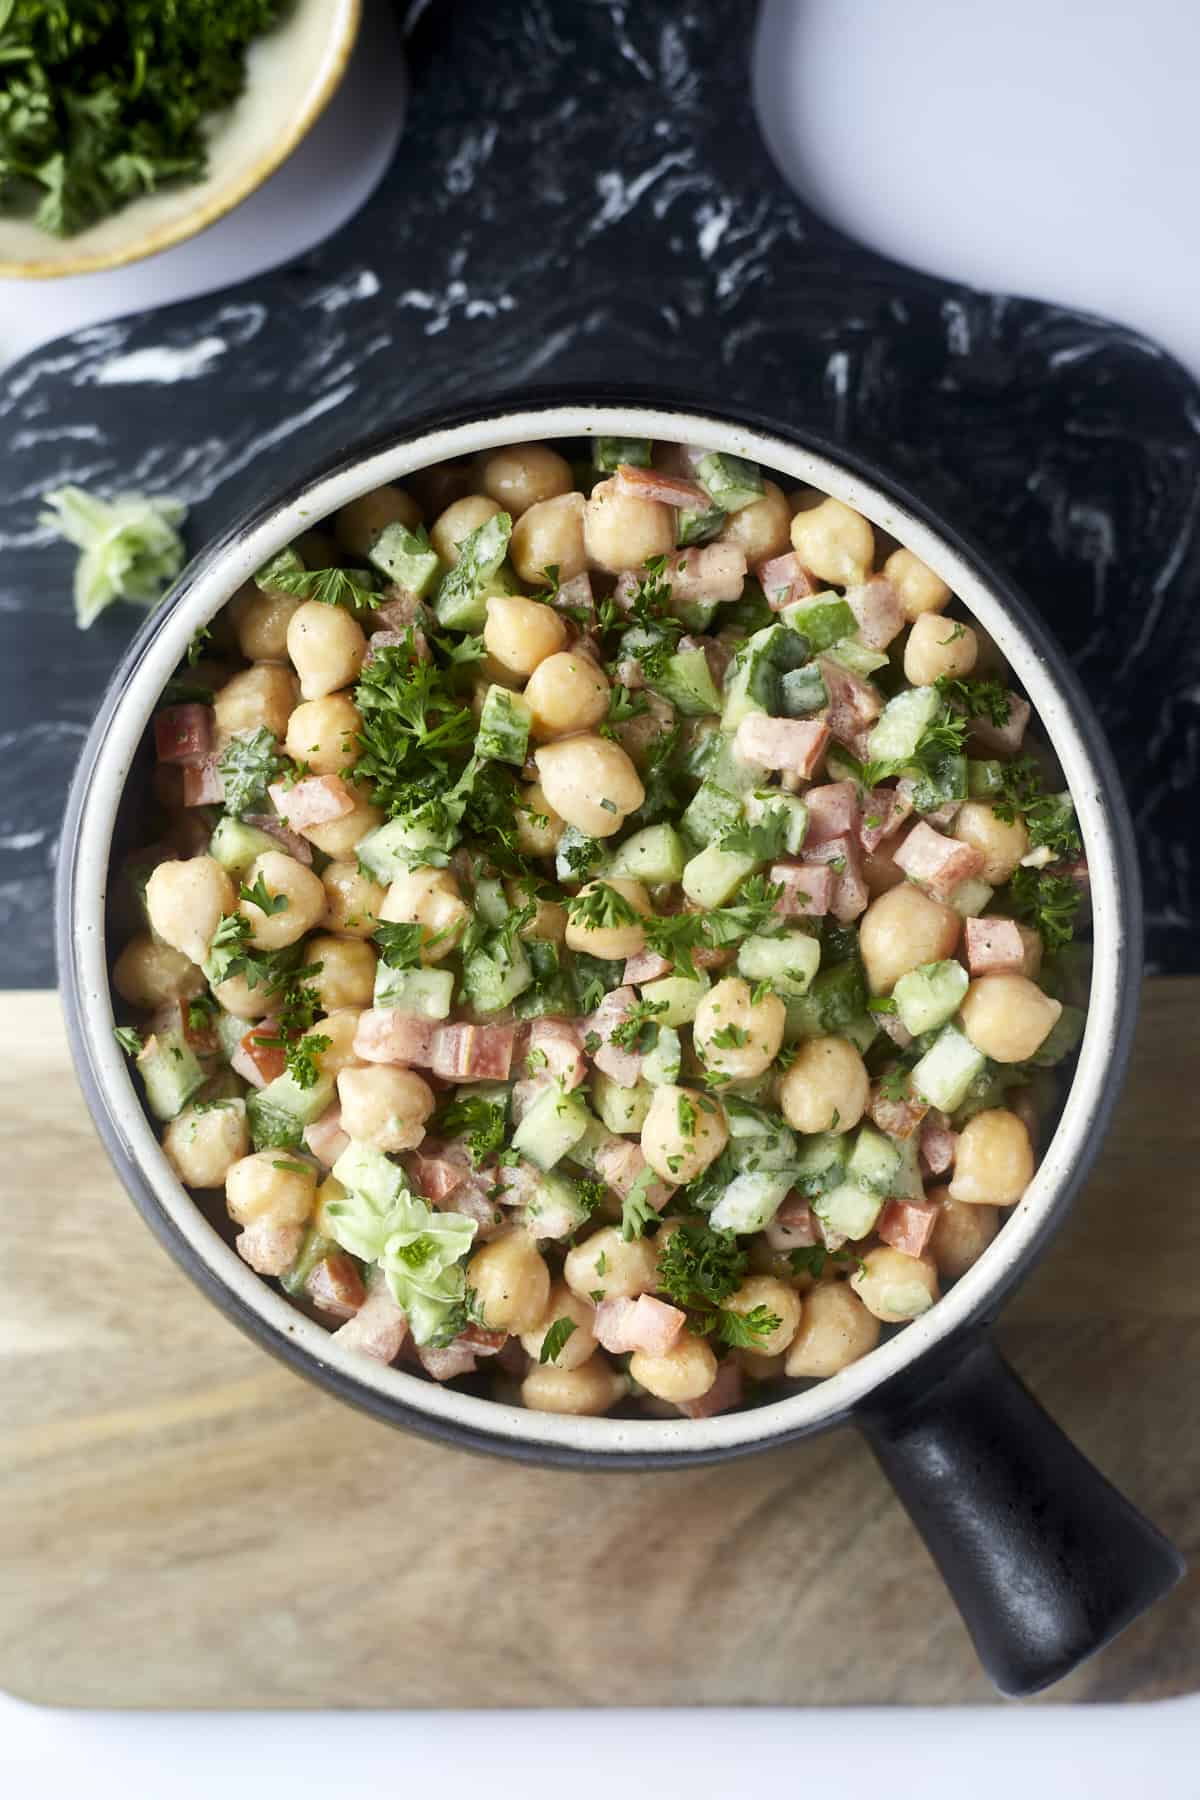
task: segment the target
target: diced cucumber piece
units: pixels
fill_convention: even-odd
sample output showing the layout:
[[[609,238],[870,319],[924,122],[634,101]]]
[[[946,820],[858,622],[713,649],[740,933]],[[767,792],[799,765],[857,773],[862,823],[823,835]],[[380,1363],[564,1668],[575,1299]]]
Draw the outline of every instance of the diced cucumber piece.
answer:
[[[147,1105],[155,1118],[164,1121],[175,1118],[206,1080],[205,1072],[179,1027],[154,1034],[148,1039],[137,1058],[136,1066],[143,1083]]]
[[[777,1114],[763,1110],[746,1099],[724,1090],[722,1096],[729,1127],[730,1150],[739,1172],[767,1171],[775,1173],[794,1169],[798,1152],[796,1136]]]
[[[772,938],[753,936],[746,938],[739,947],[737,957],[738,972],[750,983],[767,982],[784,998],[798,998],[807,994],[820,966],[821,948],[815,936],[796,930]]]
[[[726,453],[711,452],[699,461],[696,472],[699,481],[709,494],[714,504],[729,512],[736,512],[762,498],[764,492],[763,479],[758,466],[747,459]]]
[[[557,845],[555,863],[557,879],[561,882],[582,883],[595,877],[606,864],[609,853],[603,841],[592,838],[573,825],[567,825]]]
[[[830,967],[825,967],[814,977],[807,993],[802,997],[787,1000],[787,1021],[785,1032],[788,1040],[823,1035],[846,1035],[848,1028],[866,1015],[866,987],[861,965],[855,956]]]
[[[734,752],[731,738],[719,727],[715,727],[702,741],[700,753],[694,765],[690,759],[684,772],[728,793],[739,796],[756,786],[767,772],[761,766],[743,759]]]
[[[912,797],[914,809],[921,814],[937,811],[943,805],[966,801],[968,786],[967,758],[953,752],[944,752],[926,760],[922,767],[916,770]]]
[[[851,636],[840,640],[827,651],[830,658],[854,674],[867,678],[888,665],[889,659],[886,653],[871,649]]]
[[[666,659],[661,673],[652,679],[647,677],[647,685],[675,706],[683,716],[696,717],[716,714],[721,711],[722,701],[714,682],[703,648],[690,648],[677,651]]]
[[[524,1224],[534,1238],[558,1240],[568,1237],[588,1220],[589,1210],[582,1200],[577,1183],[556,1172],[547,1172],[542,1175],[523,1207]]]
[[[925,1193],[919,1160],[919,1133],[914,1132],[908,1138],[894,1141],[900,1157],[900,1165],[892,1180],[889,1192],[899,1198],[923,1200]]]
[[[623,985],[624,960],[612,961],[593,957],[586,953],[574,952],[569,967],[574,999],[571,1011],[589,1013],[596,1009],[604,995],[615,990]]]
[[[828,694],[818,663],[812,662],[782,675],[780,701],[783,715],[792,718],[802,718],[814,714],[828,703]]]
[[[850,779],[860,783],[861,766],[844,747],[835,741],[830,742],[825,755],[825,779],[831,782]]]
[[[871,1125],[863,1123],[857,1130],[846,1167],[846,1179],[877,1194],[886,1196],[894,1191],[893,1184],[901,1166],[901,1158],[897,1144]]]
[[[476,1011],[483,1013],[498,1012],[511,1005],[515,998],[533,984],[533,974],[524,945],[520,940],[501,931],[490,932],[482,945],[464,956],[462,970],[463,993]]]
[[[726,511],[722,507],[712,506],[706,509],[681,509],[677,516],[677,545],[682,548],[707,542],[718,535],[724,526],[727,516]]]
[[[1086,1018],[1085,1011],[1079,1007],[1067,1004],[1040,1047],[1029,1060],[1035,1067],[1053,1067],[1075,1051],[1081,1042]]]
[[[474,905],[476,913],[483,923],[493,928],[502,927],[507,920],[510,908],[501,880],[493,876],[482,876],[477,879],[474,892]]]
[[[845,1021],[840,1028],[840,1034],[864,1055],[878,1037],[880,1028],[874,1015],[864,1012]]]
[[[255,1149],[299,1147],[301,1143],[304,1129],[326,1110],[335,1096],[335,1083],[332,1075],[321,1074],[312,1086],[303,1089],[290,1072],[286,1071],[261,1090],[250,1094],[246,1100],[247,1116]]]
[[[597,1158],[604,1151],[619,1145],[620,1139],[588,1110],[584,1131],[569,1151],[569,1161],[592,1174],[597,1173]]]
[[[511,1146],[517,1153],[543,1170],[552,1169],[581,1139],[592,1117],[585,1102],[577,1092],[565,1093],[552,1082],[534,1102],[514,1133]]]
[[[681,1070],[682,1047],[678,1033],[674,1028],[659,1022],[657,1041],[653,1049],[643,1055],[642,1072],[644,1080],[652,1086],[670,1084],[677,1081]]]
[[[830,589],[816,596],[793,602],[783,609],[779,617],[786,627],[807,639],[813,654],[819,654],[841,640],[852,635],[857,628],[857,621],[852,610],[844,600]]]
[[[969,977],[963,965],[953,960],[943,960],[921,965],[900,977],[894,985],[893,995],[901,1022],[913,1037],[917,1037],[946,1023],[958,1010],[969,984]]]
[[[731,900],[747,877],[760,867],[760,860],[740,853],[723,851],[717,844],[710,844],[686,864],[681,879],[684,892],[694,904],[706,910],[722,907]]]
[[[232,815],[225,814],[218,821],[209,843],[208,853],[231,875],[243,876],[258,856],[269,851],[278,851],[281,847],[278,840],[262,830],[246,824]]]
[[[608,870],[612,875],[639,880],[650,886],[675,883],[680,879],[685,865],[686,850],[678,832],[670,823],[644,827],[619,845],[612,857]]]
[[[871,731],[868,740],[870,757],[875,760],[905,763],[912,757],[923,734],[941,708],[941,697],[934,687],[919,686],[903,690],[887,702],[880,718]]]
[[[393,969],[380,960],[376,966],[372,1006],[378,1009],[393,1009],[422,1018],[442,1020],[449,1016],[453,999],[454,977],[450,970],[439,968],[419,968]]]
[[[874,1228],[884,1204],[884,1197],[867,1190],[853,1182],[847,1182],[811,1199],[812,1212],[831,1230],[850,1240],[860,1240],[866,1237]]]
[[[967,766],[967,782],[968,796],[973,799],[994,797],[1003,793],[1006,764],[999,759],[969,759]]]
[[[927,1286],[917,1278],[902,1278],[881,1282],[879,1292],[879,1305],[888,1317],[897,1321],[914,1319],[932,1307],[933,1299]]]
[[[828,1132],[801,1137],[796,1158],[792,1170],[793,1185],[801,1194],[810,1197],[829,1191],[844,1182],[849,1150],[847,1135]]]
[[[434,609],[439,622],[446,628],[469,632],[481,631],[486,619],[486,602],[489,594],[500,591],[494,583],[508,552],[512,523],[510,514],[502,512],[486,520],[459,544],[458,562],[444,574],[437,588]]]
[[[593,1105],[602,1123],[609,1131],[622,1135],[636,1135],[640,1133],[653,1101],[653,1087],[643,1082],[632,1088],[623,1088],[601,1071],[596,1071],[592,1077],[591,1090]]]
[[[758,630],[739,647],[726,677],[722,729],[732,735],[745,717],[756,711],[778,716],[781,709],[782,676],[808,660],[807,645],[799,635],[782,624],[776,623]]]
[[[981,916],[986,910],[993,897],[994,889],[987,883],[976,877],[969,877],[954,888],[947,898],[947,903],[964,918]]]
[[[742,801],[739,795],[706,778],[682,814],[680,825],[694,843],[702,846],[719,842],[720,838],[737,825],[742,819]]]
[[[718,603],[701,600],[679,601],[675,609],[676,615],[690,634],[697,635],[708,631],[716,612]]]
[[[395,819],[366,834],[355,847],[355,856],[366,874],[386,886],[398,876],[421,864],[421,853],[432,850],[444,854],[451,846],[446,840],[445,833],[420,822]]]
[[[222,1057],[227,1062],[231,1060],[246,1033],[251,1029],[251,1022],[238,1018],[222,1009],[216,1016],[215,1027]]]
[[[367,560],[390,581],[418,598],[425,598],[437,583],[442,566],[423,527],[411,529],[399,522],[393,522],[382,529],[369,551]]]
[[[278,552],[256,572],[253,579],[260,591],[269,594],[283,594],[289,591],[276,587],[276,579],[281,575],[291,577],[305,572],[305,564],[299,553],[290,545]]]
[[[735,1175],[710,1215],[710,1227],[715,1230],[746,1234],[761,1231],[771,1222],[792,1186],[791,1174],[761,1170]]]
[[[666,1006],[666,1011],[653,1015],[659,1024],[675,1028],[692,1023],[702,999],[711,986],[710,977],[701,969],[695,979],[681,975],[664,976],[641,986],[642,999]]]
[[[944,1027],[930,1048],[914,1067],[910,1076],[912,1091],[943,1112],[953,1112],[962,1102],[972,1081],[985,1068],[986,1058],[956,1026],[949,1024]]]
[[[781,814],[785,817],[785,832],[783,848],[790,855],[798,855],[806,838],[809,819],[808,807],[800,797],[777,788],[753,791],[744,801],[745,818],[752,823],[758,823],[769,817],[778,820]]]
[[[481,712],[475,743],[476,752],[482,757],[521,766],[526,761],[533,711],[523,697],[495,683],[488,689]]]
[[[651,468],[653,445],[649,439],[602,436],[595,439],[593,449],[594,466],[599,471],[612,474],[623,463],[633,467]]]

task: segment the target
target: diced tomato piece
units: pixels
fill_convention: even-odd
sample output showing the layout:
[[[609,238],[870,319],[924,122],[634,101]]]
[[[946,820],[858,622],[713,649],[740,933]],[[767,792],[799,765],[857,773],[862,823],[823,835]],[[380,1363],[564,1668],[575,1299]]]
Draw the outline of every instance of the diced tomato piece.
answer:
[[[278,1026],[276,1021],[265,1021],[247,1031],[240,1041],[230,1064],[255,1086],[261,1088],[284,1073],[286,1068],[286,1056],[283,1044],[267,1041],[278,1036]]]

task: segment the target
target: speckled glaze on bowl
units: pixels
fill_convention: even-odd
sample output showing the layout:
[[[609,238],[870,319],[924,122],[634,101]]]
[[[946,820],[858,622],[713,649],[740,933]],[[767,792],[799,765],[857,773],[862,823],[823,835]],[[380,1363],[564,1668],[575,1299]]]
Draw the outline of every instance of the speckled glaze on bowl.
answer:
[[[1140,896],[1131,826],[1101,730],[1070,670],[1026,604],[960,538],[885,476],[802,431],[662,397],[514,401],[425,418],[354,448],[234,526],[190,563],[167,602],[146,623],[114,677],[81,759],[67,811],[58,887],[58,950],[73,1051],[90,1108],[134,1202],[177,1260],[237,1324],[299,1371],[382,1419],[448,1442],[548,1463],[616,1469],[683,1466],[777,1446],[852,1418],[862,1426],[947,1576],[991,1675],[1006,1693],[1029,1692],[1068,1671],[1179,1578],[1178,1556],[1070,1446],[999,1360],[984,1331],[1003,1298],[1049,1243],[1099,1148],[1129,1052],[1140,976]],[[1088,1020],[1070,1093],[1032,1184],[984,1255],[935,1307],[840,1374],[770,1404],[702,1421],[560,1417],[517,1409],[355,1358],[249,1269],[210,1226],[168,1166],[114,1036],[104,918],[108,867],[120,795],[158,698],[193,635],[255,570],[297,534],[360,494],[432,463],[512,442],[604,434],[700,443],[748,458],[850,503],[934,567],[994,639],[1030,698],[1076,800],[1091,875],[1095,956]]]
[[[209,165],[205,179],[142,196],[82,232],[63,238],[52,237],[26,220],[0,216],[0,277],[50,278],[109,269],[152,255],[207,228],[247,198],[287,159],[323,111],[343,78],[360,24],[362,0],[297,0],[283,23],[248,46],[246,88],[232,107],[214,119],[208,143]]]

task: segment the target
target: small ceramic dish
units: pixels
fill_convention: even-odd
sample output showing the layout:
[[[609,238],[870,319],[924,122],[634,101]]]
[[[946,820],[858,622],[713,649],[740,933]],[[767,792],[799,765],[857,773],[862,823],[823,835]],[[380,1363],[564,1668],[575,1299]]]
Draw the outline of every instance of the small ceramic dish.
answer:
[[[209,144],[209,170],[204,180],[171,187],[137,199],[83,232],[59,240],[24,220],[0,215],[0,277],[51,278],[112,268],[152,255],[205,229],[244,200],[286,160],[327,105],[344,74],[359,27],[362,0],[297,0],[284,21],[248,47],[246,88],[230,111],[214,117]]]
[[[887,474],[799,430],[671,396],[557,395],[441,412],[349,450],[242,519],[194,560],[170,597],[146,623],[112,680],[82,757],[67,810],[58,870],[58,958],[72,1048],[85,1094],[110,1154],[141,1213],[179,1263],[236,1324],[304,1375],[389,1423],[467,1448],[591,1471],[683,1467],[769,1449],[850,1421],[861,1428],[937,1559],[992,1677],[1005,1693],[1030,1693],[1067,1673],[1177,1582],[1183,1569],[1176,1551],[1078,1453],[999,1358],[987,1331],[1002,1301],[1049,1245],[1100,1146],[1130,1049],[1141,970],[1140,894],[1132,829],[1109,752],[1086,695],[1034,612],[984,559]],[[934,568],[994,639],[1031,701],[1074,795],[1090,870],[1095,962],[1086,1028],[1070,1090],[1033,1182],[983,1256],[931,1310],[839,1374],[768,1404],[703,1420],[560,1416],[516,1408],[353,1355],[249,1268],[210,1224],[168,1165],[114,1036],[105,907],[110,861],[136,829],[151,766],[145,740],[151,714],[193,635],[268,558],[304,530],[365,492],[438,462],[521,441],[583,438],[595,434],[699,444],[744,457],[851,504]]]

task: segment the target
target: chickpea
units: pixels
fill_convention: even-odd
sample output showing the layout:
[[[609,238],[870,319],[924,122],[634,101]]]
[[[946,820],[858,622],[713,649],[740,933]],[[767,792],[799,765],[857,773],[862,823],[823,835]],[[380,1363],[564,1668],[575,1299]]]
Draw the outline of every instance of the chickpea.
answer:
[[[368,556],[381,532],[390,524],[398,523],[412,529],[422,522],[421,509],[408,493],[393,484],[386,484],[359,497],[339,510],[334,520],[334,531],[338,544],[349,555],[363,560]]]
[[[851,1278],[850,1285],[871,1314],[885,1323],[903,1323],[926,1311],[939,1296],[936,1264],[928,1254],[917,1258],[887,1246],[878,1246],[866,1252],[862,1265]]]
[[[863,1059],[854,1045],[842,1037],[829,1036],[809,1039],[801,1044],[793,1062],[782,1078],[779,1093],[780,1107],[788,1124],[801,1133],[835,1132],[846,1133],[861,1121],[869,1097],[870,1083]]]
[[[542,789],[552,808],[565,822],[594,837],[605,838],[619,831],[626,817],[642,804],[646,793],[632,760],[620,746],[601,737],[585,733],[542,746],[534,754]]]
[[[325,910],[320,923],[332,932],[359,938],[369,938],[376,927],[386,893],[384,887],[364,874],[356,862],[347,860],[330,862],[320,876],[326,897]]]
[[[185,954],[165,943],[158,941],[147,932],[138,934],[125,945],[113,968],[112,979],[118,995],[134,1008],[151,1011],[171,1000],[192,998],[204,990],[205,980],[202,970]]]
[[[308,868],[282,851],[267,851],[256,857],[245,877],[244,885],[253,890],[261,879],[269,895],[286,899],[287,905],[267,914],[252,901],[242,898],[237,903],[237,910],[251,921],[250,942],[259,950],[277,950],[297,942],[317,923],[325,908],[325,893],[319,878]]]
[[[907,548],[898,548],[889,555],[883,566],[883,573],[896,590],[906,617],[910,622],[927,613],[942,613],[952,597],[949,586]]]
[[[422,867],[403,872],[389,886],[379,916],[381,921],[419,923],[423,930],[421,961],[427,965],[441,961],[455,948],[470,916],[470,909],[463,900],[456,878],[451,871]]]
[[[306,764],[312,774],[339,774],[357,761],[361,753],[357,738],[362,722],[358,709],[346,694],[337,693],[304,702],[294,710],[288,722],[285,743],[286,753],[297,762]]]
[[[928,1190],[928,1199],[940,1202],[940,1210],[928,1247],[941,1276],[954,1281],[965,1274],[995,1237],[999,1228],[999,1212],[995,1206],[964,1202],[953,1198],[948,1187]]]
[[[738,1365],[749,1380],[761,1383],[779,1379],[785,1374],[786,1354],[778,1354],[771,1356],[764,1356],[745,1349],[735,1349],[732,1353],[732,1358]]]
[[[516,812],[516,831],[518,848],[528,856],[543,857],[553,855],[566,824],[550,805],[539,781],[524,785]]]
[[[254,1022],[267,1016],[271,1003],[265,983],[260,981],[251,987],[244,974],[238,972],[213,986],[212,991],[224,1011],[248,1022]]]
[[[732,1296],[723,1303],[726,1308],[743,1316],[762,1306],[779,1319],[779,1324],[771,1332],[756,1338],[753,1346],[747,1346],[753,1356],[768,1358],[778,1356],[787,1350],[800,1326],[802,1311],[801,1299],[788,1283],[768,1275],[754,1275],[746,1278]]]
[[[530,676],[542,662],[562,649],[567,640],[566,626],[562,618],[546,603],[519,596],[493,596],[486,601],[487,615],[484,631],[484,642],[489,654],[507,675],[522,678]]]
[[[573,492],[533,504],[515,521],[510,542],[511,561],[520,579],[532,585],[544,581],[543,570],[552,566],[558,567],[560,581],[569,581],[585,571],[587,562],[584,540],[585,499],[581,493]]]
[[[801,1323],[787,1354],[785,1372],[789,1378],[827,1378],[860,1359],[876,1347],[880,1336],[880,1322],[845,1283],[829,1282],[816,1286],[803,1300]]]
[[[300,678],[301,692],[306,701],[321,699],[357,679],[366,656],[367,641],[360,625],[343,607],[326,605],[318,601],[306,601],[294,615],[288,627],[287,646],[289,656]]]
[[[144,895],[151,930],[163,941],[198,965],[204,961],[222,915],[233,911],[236,895],[228,873],[211,857],[204,855],[185,860],[160,863],[151,873]]]
[[[569,949],[590,954],[601,959],[620,960],[639,954],[645,948],[645,931],[639,924],[620,924],[607,927],[568,921],[564,940]],[[613,890],[643,917],[653,917],[653,908],[642,882],[632,879],[611,877],[586,883],[579,891],[580,898],[602,887]]]
[[[642,567],[649,558],[670,553],[675,545],[675,510],[659,501],[645,499],[623,493],[614,478],[596,484],[585,504],[583,525],[585,549],[590,565],[613,572]]]
[[[775,1060],[782,1042],[786,1018],[785,1004],[773,993],[754,1002],[750,985],[743,978],[730,976],[721,980],[701,999],[693,1025],[694,1042],[707,1067],[734,1080],[752,1079],[765,1072]],[[737,1041],[730,1044],[729,1034]]]
[[[734,544],[743,551],[748,566],[752,568],[767,560],[785,553],[790,549],[791,508],[778,485],[765,479],[763,497],[729,516],[718,541]]]
[[[976,1114],[959,1135],[949,1193],[953,1200],[965,1204],[1008,1208],[1020,1200],[1034,1174],[1034,1154],[1027,1126],[1014,1112],[998,1107]]]
[[[951,957],[957,945],[963,924],[957,912],[928,896],[908,881],[880,895],[868,907],[860,920],[859,944],[872,994],[888,993],[902,975],[923,964]]]
[[[291,618],[302,602],[300,597],[277,590],[261,591],[254,582],[246,584],[230,602],[229,610],[235,629],[239,648],[248,662],[282,662],[286,660],[286,635]]]
[[[301,1225],[307,1222],[313,1210],[316,1196],[316,1171],[303,1166],[293,1158],[282,1158],[278,1149],[268,1149],[242,1157],[228,1169],[225,1182],[227,1212],[236,1223],[249,1226],[266,1219],[280,1226]]]
[[[701,1092],[672,1084],[662,1084],[656,1088],[641,1134],[641,1148],[646,1161],[664,1181],[678,1185],[690,1182],[712,1163],[725,1147],[729,1134],[725,1111],[714,1098]]]
[[[974,847],[985,859],[979,876],[994,888],[1008,881],[1029,848],[1029,836],[1024,822],[1018,814],[1010,823],[1001,819],[992,806],[980,801],[968,801],[958,811],[951,830],[953,837]]]
[[[657,1283],[657,1255],[654,1242],[644,1238],[624,1242],[618,1227],[606,1225],[567,1251],[562,1274],[567,1286],[578,1298],[589,1299],[593,1291],[608,1299],[635,1298],[642,1293],[654,1291]]]
[[[487,1329],[520,1335],[536,1330],[545,1315],[550,1293],[550,1276],[548,1267],[532,1240],[521,1230],[512,1230],[491,1240],[474,1253],[467,1267],[467,1284],[475,1289],[479,1309]]]
[[[534,909],[532,917],[520,928],[519,935],[523,941],[534,940],[564,944],[569,914],[565,905],[538,898],[529,885],[522,881],[505,881],[506,893],[514,910],[520,911],[531,905]]]
[[[383,810],[370,802],[366,785],[347,782],[354,801],[354,807],[351,812],[324,824],[307,827],[304,834],[311,844],[325,854],[337,860],[348,858],[361,839],[384,822]]]
[[[479,494],[471,494],[452,502],[439,516],[430,531],[432,547],[445,564],[457,565],[460,546],[463,540],[502,510],[494,500]]]
[[[903,665],[905,677],[913,684],[930,686],[941,677],[960,678],[974,669],[978,653],[978,642],[973,628],[958,621],[953,621],[933,612],[924,612],[912,624],[905,647]]]
[[[874,537],[872,527],[865,517],[835,498],[828,497],[796,513],[791,522],[790,540],[804,567],[819,579],[842,588],[862,583],[870,572],[874,557]]]
[[[1000,1063],[1022,1062],[1033,1056],[1043,1043],[1062,1012],[1061,1004],[1047,995],[1025,976],[1014,974],[990,974],[976,979],[969,986],[960,1009],[962,1026],[971,1042],[985,1055]]]
[[[609,705],[610,685],[604,673],[589,657],[574,651],[557,651],[541,661],[530,676],[524,691],[524,697],[532,712],[531,732],[536,740],[545,741],[565,734],[589,730],[605,718]]]
[[[194,1189],[222,1188],[232,1165],[249,1154],[251,1146],[244,1101],[238,1099],[226,1099],[199,1113],[191,1104],[167,1124],[161,1144],[168,1161],[183,1184]]]
[[[215,735],[218,746],[223,746],[234,735],[241,732],[250,733],[264,727],[282,742],[286,734],[288,721],[299,697],[298,684],[292,670],[275,663],[259,662],[233,676],[214,696]]]
[[[326,1210],[330,1203],[343,1201],[348,1197],[346,1189],[332,1174],[327,1174],[317,1189],[311,1222],[314,1229],[323,1236],[330,1238],[335,1237],[334,1222]]]
[[[341,1008],[367,1008],[372,1004],[377,956],[376,948],[358,938],[341,938],[329,935],[316,935],[305,945],[305,967],[302,979],[317,990],[322,1010],[328,1012]]]
[[[563,1280],[552,1283],[546,1308],[537,1326],[521,1336],[522,1347],[536,1362],[540,1355],[546,1334],[553,1323],[560,1318],[569,1318],[576,1328],[551,1362],[553,1367],[563,1370],[572,1370],[587,1362],[597,1349],[597,1341],[592,1330],[595,1314],[591,1303],[573,1293]]]
[[[597,1355],[577,1368],[560,1368],[551,1363],[533,1367],[524,1378],[520,1390],[521,1402],[528,1410],[578,1416],[597,1416],[610,1410],[629,1391],[626,1379],[601,1356]]]
[[[699,1399],[714,1385],[718,1369],[717,1358],[707,1342],[684,1329],[670,1351],[657,1356],[638,1351],[630,1357],[629,1374],[634,1381],[658,1398],[678,1404]]]
[[[563,457],[547,446],[539,444],[524,444],[493,451],[484,462],[482,484],[486,493],[516,520],[533,505],[571,492],[574,484],[570,465]]]
[[[435,1106],[432,1090],[418,1073],[386,1064],[375,1064],[362,1067],[344,1066],[336,1077],[343,1129],[353,1140],[364,1142],[385,1153],[415,1149],[425,1137],[425,1123]]]
[[[322,1074],[338,1076],[344,1068],[364,1066],[352,1049],[361,1016],[361,1010],[356,1008],[339,1008],[321,1019],[315,1029],[317,1034],[329,1039],[328,1047],[317,1053],[316,1060]]]

